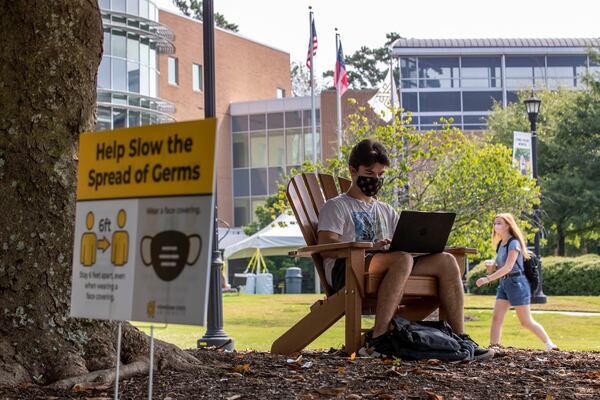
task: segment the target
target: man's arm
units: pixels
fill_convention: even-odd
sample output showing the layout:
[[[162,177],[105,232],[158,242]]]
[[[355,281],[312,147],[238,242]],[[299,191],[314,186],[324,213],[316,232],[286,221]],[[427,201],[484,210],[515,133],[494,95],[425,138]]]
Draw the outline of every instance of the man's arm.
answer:
[[[340,235],[331,231],[327,231],[323,230],[318,232],[318,237],[317,244],[322,244],[337,243],[341,242]],[[322,252],[321,255],[324,258],[336,258],[337,254],[337,251],[330,251],[328,252]]]

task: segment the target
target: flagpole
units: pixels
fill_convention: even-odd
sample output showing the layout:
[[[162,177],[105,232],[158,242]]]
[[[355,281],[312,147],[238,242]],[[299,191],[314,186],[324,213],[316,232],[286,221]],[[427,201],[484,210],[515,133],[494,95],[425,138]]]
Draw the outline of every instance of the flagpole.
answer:
[[[337,131],[338,153],[338,159],[342,157],[341,151],[342,141],[342,128],[341,105],[340,82],[335,82],[336,92],[336,100],[337,122]],[[339,35],[338,30],[339,29],[335,28],[336,50],[336,60],[337,60],[339,49]],[[341,78],[338,74],[338,80]]]
[[[309,43],[310,63],[311,100],[311,112],[312,134],[312,155],[313,163],[317,163],[317,156],[316,133],[316,111],[315,107],[314,84],[314,33],[312,28],[313,24],[313,17],[312,6],[309,6],[309,25],[310,39]]]
[[[312,157],[313,163],[317,163],[316,128],[316,115],[314,91],[314,40],[313,23],[314,25],[313,17],[312,6],[309,6],[309,37],[310,35],[309,44],[310,66],[310,77],[311,99],[311,114],[312,136]],[[321,293],[321,285],[319,275],[315,269],[315,293]]]
[[[389,66],[390,84],[390,103],[392,111],[392,127],[394,127],[396,114],[395,111],[395,102],[394,95],[395,87],[394,83],[393,66],[393,58],[390,50],[390,62]],[[396,180],[394,184],[393,190],[394,196],[394,206],[397,207],[399,206],[399,192],[398,185]],[[394,162],[394,168],[398,168],[398,155],[396,143],[394,140],[393,152],[394,156],[393,158]],[[396,133],[394,128],[393,134]]]

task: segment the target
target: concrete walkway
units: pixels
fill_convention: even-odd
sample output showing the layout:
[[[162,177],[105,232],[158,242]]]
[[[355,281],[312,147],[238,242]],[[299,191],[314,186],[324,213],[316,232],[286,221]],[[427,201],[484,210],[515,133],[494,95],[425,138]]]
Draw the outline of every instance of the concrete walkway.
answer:
[[[570,316],[587,316],[600,317],[600,313],[594,312],[584,312],[562,311],[554,311],[536,310],[532,310],[533,315],[534,314],[543,314],[547,313],[554,314],[560,314]]]

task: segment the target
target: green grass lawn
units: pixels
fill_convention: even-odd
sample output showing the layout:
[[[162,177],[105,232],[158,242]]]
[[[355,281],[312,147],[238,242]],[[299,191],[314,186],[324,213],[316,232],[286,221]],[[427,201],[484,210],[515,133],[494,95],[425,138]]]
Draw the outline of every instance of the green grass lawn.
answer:
[[[322,296],[315,294],[297,295],[225,295],[223,301],[225,332],[235,340],[235,347],[239,350],[269,350],[273,341],[307,313],[310,305]],[[546,313],[548,314],[535,314],[534,318],[544,326],[555,343],[565,350],[593,350],[600,351],[600,316],[570,316]],[[466,295],[465,300],[465,313],[473,320],[466,323],[466,330],[476,341],[483,345],[488,343],[492,307],[494,300],[494,296],[478,296]],[[550,296],[548,304],[531,306],[535,310],[547,310],[600,312],[600,297]],[[503,345],[524,348],[543,349],[542,345],[534,335],[520,326],[514,311],[509,311],[504,324]],[[204,334],[206,328],[186,325],[171,325],[164,329],[155,329],[156,337],[184,348],[195,348],[197,340]],[[308,347],[313,349],[334,347],[339,348],[343,343],[343,318]],[[367,327],[372,325],[373,319],[364,318],[363,326]],[[140,327],[147,326],[147,323],[138,323]],[[141,328],[145,331],[149,333],[149,328]]]

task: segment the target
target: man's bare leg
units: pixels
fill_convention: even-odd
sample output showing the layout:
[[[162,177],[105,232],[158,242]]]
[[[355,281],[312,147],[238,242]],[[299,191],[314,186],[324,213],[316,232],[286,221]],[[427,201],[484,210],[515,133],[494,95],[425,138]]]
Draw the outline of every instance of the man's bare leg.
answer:
[[[447,319],[453,330],[457,333],[464,333],[464,296],[463,287],[460,274],[460,270],[455,258],[450,253],[440,253],[426,256],[419,258],[416,263],[413,270],[413,275],[420,276],[433,276],[437,277],[440,296],[440,310]]]
[[[377,337],[388,331],[390,323],[400,303],[406,282],[412,270],[413,260],[409,253],[400,252],[375,254],[371,260],[369,266],[369,273],[385,274],[378,289],[375,321],[375,325],[373,331],[373,337]]]

